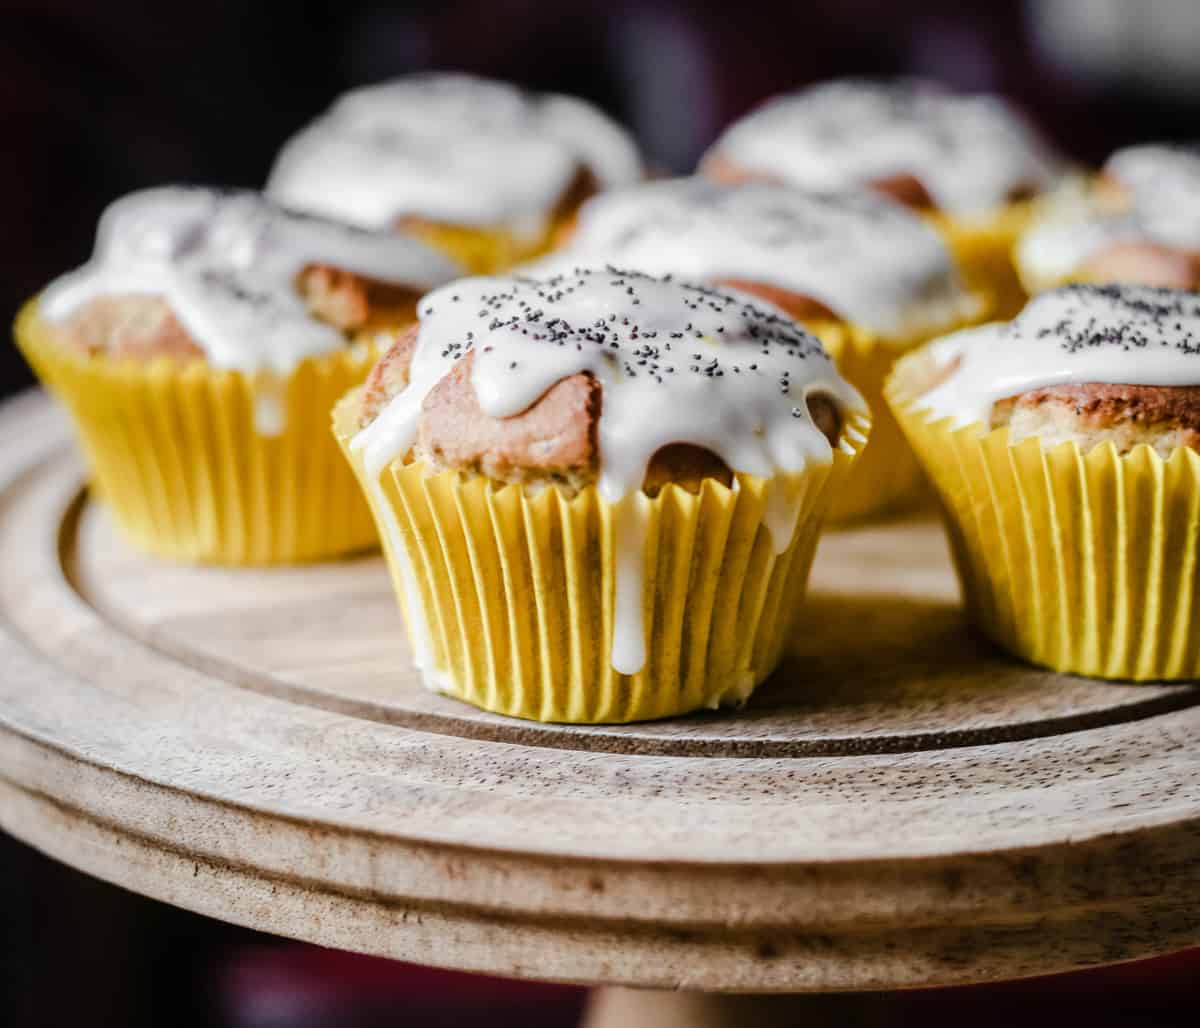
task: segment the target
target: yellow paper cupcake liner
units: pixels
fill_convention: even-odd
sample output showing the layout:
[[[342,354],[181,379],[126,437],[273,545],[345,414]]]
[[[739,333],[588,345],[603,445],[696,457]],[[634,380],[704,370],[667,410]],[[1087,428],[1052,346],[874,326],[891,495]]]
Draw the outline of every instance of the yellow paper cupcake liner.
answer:
[[[334,429],[372,504],[417,661],[430,686],[496,713],[544,721],[587,723],[644,721],[742,701],[773,670],[794,627],[826,506],[853,460],[853,449],[836,452],[833,461],[774,484],[740,475],[735,490],[709,480],[695,496],[671,484],[653,498],[639,493],[629,499],[646,525],[642,611],[647,660],[633,676],[617,673],[611,663],[617,569],[616,522],[623,510],[602,500],[593,486],[569,498],[553,485],[536,492],[454,472],[431,473],[424,465],[390,466],[373,482],[350,441],[359,400],[355,390],[335,409]],[[789,548],[777,555],[761,518],[771,488],[785,488],[801,501],[798,526]],[[865,435],[869,424],[864,416],[855,427]]]
[[[929,340],[927,336],[914,336],[908,339],[885,339],[861,327],[843,321],[808,321],[805,326],[819,338],[842,375],[861,392],[872,414],[872,427],[869,440],[831,504],[827,517],[831,525],[898,513],[930,500],[923,472],[909,444],[884,399],[884,383],[899,358]],[[945,330],[950,331],[990,318],[993,305],[989,294],[976,291],[977,308],[973,317]]]
[[[925,495],[924,477],[915,456],[883,400],[883,385],[897,358],[905,352],[906,346],[882,340],[865,330],[838,322],[817,322],[806,325],[820,339],[842,375],[859,390],[872,413],[872,427],[869,440],[830,504],[828,516],[829,523],[841,523],[894,513],[919,503]]]
[[[931,221],[941,234],[963,274],[968,288],[992,297],[994,318],[1005,319],[1013,317],[1022,309],[1028,299],[1013,261],[1013,252],[1019,238],[1033,217],[1034,201],[1023,201],[1008,205],[992,216],[978,221],[957,219],[941,213],[931,215]]]
[[[555,246],[574,220],[574,212],[567,216],[557,218],[542,232],[530,239],[523,239],[507,228],[496,226],[480,227],[442,223],[415,219],[405,224],[404,231],[446,254],[465,268],[470,274],[481,275],[499,274],[543,254]]]
[[[1166,461],[1146,445],[1120,456],[1110,442],[1083,453],[1073,440],[1045,450],[1035,437],[1011,445],[1007,428],[989,431],[980,424],[955,429],[949,419],[934,420],[915,405],[920,384],[929,381],[931,357],[920,351],[901,361],[887,386],[888,401],[937,490],[944,509],[951,546],[970,618],[994,641],[1024,659],[1060,671],[1108,679],[1167,680],[1200,678],[1200,604],[1197,600],[1200,538],[1200,454],[1181,446]]]
[[[355,480],[328,433],[328,412],[339,397],[366,377],[374,354],[363,344],[301,364],[285,382],[210,368],[201,361],[180,364],[161,359],[148,364],[79,354],[57,345],[47,324],[39,317],[34,299],[21,310],[15,328],[17,342],[42,382],[69,408],[98,493],[105,499],[122,534],[138,549],[177,560],[242,565],[314,561],[374,546],[377,539],[372,519]],[[282,431],[272,436],[256,431],[256,404],[278,403]]]

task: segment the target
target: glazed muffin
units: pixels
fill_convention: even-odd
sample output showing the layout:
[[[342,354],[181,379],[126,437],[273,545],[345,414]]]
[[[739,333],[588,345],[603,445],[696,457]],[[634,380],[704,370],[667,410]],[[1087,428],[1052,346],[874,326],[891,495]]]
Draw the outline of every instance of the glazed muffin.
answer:
[[[127,539],[148,552],[184,560],[239,564],[315,560],[370,546],[376,539],[370,515],[327,430],[325,417],[337,398],[365,377],[373,361],[414,318],[417,297],[460,272],[449,259],[421,242],[391,233],[370,233],[284,211],[253,193],[166,186],[136,193],[115,202],[103,216],[90,263],[54,282],[18,316],[16,339],[37,372],[71,412],[97,487]]]
[[[628,184],[641,177],[641,164],[635,146],[625,131],[591,105],[573,97],[525,92],[510,84],[454,74],[417,75],[350,92],[284,146],[270,175],[266,194],[285,205],[376,231],[396,226],[441,248],[473,272],[491,274],[544,251],[585,198],[599,190]]]
[[[1026,288],[1033,294],[1070,282],[1141,284],[1190,290],[1200,289],[1200,145],[1144,144],[1115,152],[1091,181],[1077,181],[1045,199],[1016,250],[1016,263]]]
[[[700,172],[719,181],[770,179],[813,190],[834,190],[857,186],[881,192],[928,216],[947,241],[972,288],[991,294],[1002,317],[1018,311],[1025,298],[1011,263],[1011,249],[1029,217],[1029,200],[1060,182],[1065,168],[1019,113],[998,97],[960,95],[929,81],[907,79],[887,81],[849,79],[821,84],[772,99],[727,129],[703,158]]]
[[[825,508],[865,436],[867,422],[861,398],[838,374],[816,338],[778,311],[739,294],[611,269],[559,276],[464,279],[422,299],[419,328],[406,333],[335,411],[335,429],[375,511],[419,667],[428,685],[495,712],[549,721],[624,722],[743,702],[776,665],[796,617]]]
[[[772,183],[752,182],[729,185],[693,178],[644,184],[593,198],[581,210],[577,228],[564,247],[531,268],[567,270],[575,266],[634,268],[652,274],[668,274],[753,294],[781,308],[819,337],[845,377],[860,390],[874,414],[871,441],[855,465],[854,473],[833,501],[830,517],[839,521],[901,508],[919,496],[921,471],[882,399],[882,383],[896,358],[908,348],[982,317],[988,307],[983,298],[968,293],[945,245],[927,223],[896,202],[869,193],[815,194]]]
[[[980,627],[1005,648],[1037,664],[1090,676],[1132,680],[1187,679],[1200,676],[1200,605],[1195,604],[1200,488],[1200,295],[1142,286],[1071,285],[1040,295],[1009,325],[987,325],[948,336],[900,361],[888,386],[888,399],[941,496],[969,613]]]

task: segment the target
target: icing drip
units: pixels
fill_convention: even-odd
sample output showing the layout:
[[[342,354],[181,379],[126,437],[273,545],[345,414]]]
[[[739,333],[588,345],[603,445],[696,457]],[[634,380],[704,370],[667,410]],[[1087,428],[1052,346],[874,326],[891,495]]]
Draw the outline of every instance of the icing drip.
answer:
[[[341,349],[347,342],[340,329],[316,319],[295,287],[297,275],[310,264],[328,265],[382,281],[427,290],[461,273],[451,261],[420,242],[392,233],[369,233],[282,210],[256,194],[187,187],[162,187],[132,194],[113,203],[101,218],[94,255],[86,265],[52,283],[43,295],[39,309],[49,322],[64,320],[89,301],[102,296],[142,295],[163,297],[213,367],[265,373],[263,381],[284,379],[303,359]],[[258,426],[263,435],[280,432],[282,417],[277,388],[260,396]]]
[[[978,302],[965,291],[943,241],[927,223],[901,205],[870,193],[810,194],[785,186],[757,183],[729,186],[697,178],[650,183],[594,197],[583,206],[570,246],[533,266],[530,272],[609,264],[661,275],[672,273],[697,280],[738,279],[776,286],[815,299],[844,319],[889,338],[902,339],[939,331],[974,314]]]
[[[711,450],[733,470],[770,480],[831,459],[830,444],[812,421],[805,400],[811,393],[829,395],[843,412],[864,409],[861,398],[837,373],[818,340],[772,307],[741,295],[610,268],[539,279],[521,277],[466,279],[433,292],[420,302],[421,326],[410,370],[410,382],[351,443],[362,452],[368,475],[376,479],[390,462],[403,458],[416,443],[420,413],[427,394],[465,353],[473,353],[472,382],[481,408],[498,419],[524,412],[557,382],[584,371],[603,385],[603,404],[596,430],[600,456],[597,485],[602,498],[617,506],[617,603],[612,662],[618,672],[634,674],[645,660],[641,581],[645,527],[641,487],[651,457],[667,443],[688,443]],[[801,497],[781,490],[763,520],[778,552],[790,545]]]
[[[1069,383],[1100,383],[1157,386],[1200,386],[1200,294],[1138,286],[1095,286],[1071,285],[1036,297],[1012,323],[995,323],[953,334],[933,344],[934,360],[942,366],[959,357],[960,368],[920,399],[920,406],[938,417],[952,417],[957,426],[988,422],[995,402],[1037,388]]]
[[[837,190],[898,174],[913,174],[924,186],[940,210],[959,216],[985,215],[1005,204],[1016,187],[1046,189],[1062,175],[1061,163],[1018,112],[997,96],[964,96],[923,80],[877,81],[850,79],[827,83],[773,99],[728,129],[712,148],[741,167],[810,189]]]
[[[1090,196],[1078,186],[1050,199],[1048,220],[1028,232],[1019,243],[1019,260],[1037,285],[1049,285],[1067,278],[1093,257],[1114,244],[1152,242],[1187,251],[1200,251],[1200,147],[1147,144],[1116,151],[1105,164],[1104,173],[1126,189],[1127,206],[1114,212],[1111,201]]]
[[[539,236],[581,168],[588,170],[602,189],[635,181],[642,171],[636,150],[626,133],[593,106],[572,97],[524,92],[511,85],[460,75],[434,74],[414,76],[350,92],[284,146],[270,175],[266,192],[281,203],[369,228],[387,228],[405,214],[456,224],[506,227],[525,238]]]

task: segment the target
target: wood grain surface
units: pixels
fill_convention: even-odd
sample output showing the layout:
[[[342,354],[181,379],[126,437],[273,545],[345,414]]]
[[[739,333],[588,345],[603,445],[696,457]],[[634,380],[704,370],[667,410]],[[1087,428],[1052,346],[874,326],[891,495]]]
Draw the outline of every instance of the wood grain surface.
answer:
[[[424,691],[415,681],[382,564],[372,556],[335,565],[238,573],[158,564],[128,551],[85,495],[65,420],[41,397],[27,397],[0,410],[0,818],[5,829],[79,868],[172,903],[279,934],[432,964],[559,980],[764,992],[887,988],[999,979],[1128,959],[1200,943],[1200,696],[1193,687],[1096,684],[1023,667],[972,636],[961,621],[940,531],[931,520],[831,534],[821,546],[807,624],[790,660],[744,710],[630,727],[568,728],[502,720]]]

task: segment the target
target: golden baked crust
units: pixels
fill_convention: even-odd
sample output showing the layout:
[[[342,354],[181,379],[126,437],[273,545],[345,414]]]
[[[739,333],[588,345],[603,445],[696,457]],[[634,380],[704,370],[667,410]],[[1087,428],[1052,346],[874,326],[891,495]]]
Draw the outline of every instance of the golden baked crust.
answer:
[[[936,205],[923,183],[914,175],[907,173],[899,173],[875,179],[868,183],[869,188],[892,199],[913,210],[924,211],[934,210]]]
[[[1102,170],[1095,175],[1090,184],[1090,198],[1103,210],[1109,213],[1119,213],[1129,210],[1133,202],[1132,193],[1126,185],[1107,171]]]
[[[493,418],[481,409],[471,379],[474,354],[469,351],[427,395],[422,406],[413,454],[406,455],[435,467],[481,474],[495,481],[539,485],[555,483],[572,493],[595,481],[599,463],[597,431],[603,400],[603,386],[590,373],[578,373],[556,383],[526,410],[507,418]],[[674,443],[660,448],[651,459],[642,488],[653,497],[666,483],[675,483],[695,494],[707,478],[731,485],[733,473],[715,453],[692,444]],[[420,327],[414,324],[398,335],[394,343],[372,369],[362,390],[358,422],[361,428],[371,423],[392,398],[407,387]],[[837,404],[829,398],[816,393],[809,397],[807,407],[818,429],[835,445],[843,427]]]
[[[816,320],[841,320],[835,313],[815,298],[776,286],[764,283],[734,278],[721,278],[713,282],[714,286],[739,290],[759,297],[782,309],[795,320],[800,322]]]
[[[381,281],[326,265],[310,265],[301,272],[297,285],[311,312],[320,319],[349,334],[361,333],[407,323],[416,319],[416,305],[422,292],[406,286]]]
[[[1200,450],[1200,387],[1141,386],[1099,383],[1074,383],[1038,388],[999,401],[992,407],[991,427],[1008,426],[1012,442],[1036,436],[1047,446],[1074,439],[1083,451],[1110,441],[1121,455],[1144,443],[1166,458],[1180,445]]]
[[[547,217],[547,228],[543,237],[528,241],[520,240],[502,226],[475,227],[449,224],[414,214],[400,215],[393,223],[396,230],[423,240],[437,248],[448,252],[473,274],[494,274],[549,248],[562,245],[572,232],[577,213],[585,201],[600,191],[600,184],[590,168],[581,164]]]
[[[375,363],[369,373],[363,388],[358,424],[360,428],[372,422],[389,401],[409,384],[409,371],[416,347],[419,333],[419,324],[415,322],[398,333],[389,348]]]
[[[135,295],[129,296],[118,295],[97,297],[84,304],[69,318],[54,326],[57,337],[65,347],[87,354],[106,354],[116,359],[148,361],[157,357],[185,361],[203,357],[203,352],[178,320],[165,300],[159,297]]]
[[[1109,245],[1092,256],[1079,268],[1078,277],[1086,281],[1097,283],[1119,282],[1188,290],[1200,290],[1200,253],[1172,247],[1162,243],[1146,242],[1122,242]]]
[[[1090,283],[1127,283],[1188,290],[1200,290],[1200,252],[1146,239],[1142,241],[1120,241],[1109,244],[1090,256],[1072,274],[1071,278]],[[1089,185],[1089,199],[1104,216],[1119,216],[1128,214],[1134,207],[1134,198],[1131,188],[1110,172],[1101,170]]]
[[[590,374],[578,373],[556,383],[527,409],[510,417],[494,418],[481,409],[470,375],[475,353],[468,353],[431,389],[422,406],[416,446],[421,459],[435,467],[475,472],[501,482],[527,482],[538,479],[552,479],[576,488],[593,476],[597,461],[596,430],[600,410],[601,386]]]
[[[143,361],[164,358],[181,362],[203,358],[205,354],[162,297],[146,295],[109,295],[91,299],[53,329],[63,345],[86,354]],[[313,315],[353,338],[395,328],[415,321],[420,292],[325,265],[310,265],[300,273],[295,284]]]
[[[749,170],[737,164],[719,152],[713,152],[704,157],[698,169],[700,174],[717,183],[727,185],[736,185],[749,182],[762,182],[782,184],[782,180],[776,176]]]
[[[937,206],[924,183],[916,176],[910,173],[900,172],[864,182],[866,187],[890,198],[915,211],[930,212],[937,210]],[[736,184],[755,181],[788,184],[779,176],[744,168],[723,154],[714,153],[704,158],[699,168],[699,173],[716,182],[724,184]],[[1006,197],[1007,202],[1015,203],[1030,199],[1037,195],[1038,189],[1033,183],[1017,183],[1009,191]]]

